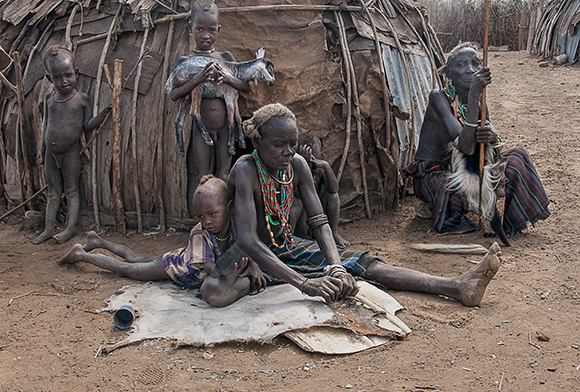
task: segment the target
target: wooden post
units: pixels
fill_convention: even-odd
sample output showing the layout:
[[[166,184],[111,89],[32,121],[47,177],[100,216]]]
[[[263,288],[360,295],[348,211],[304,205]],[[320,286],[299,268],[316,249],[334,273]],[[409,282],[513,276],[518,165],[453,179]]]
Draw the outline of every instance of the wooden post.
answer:
[[[137,232],[140,233],[143,231],[141,204],[139,192],[138,177],[138,166],[137,145],[136,124],[137,108],[138,90],[142,69],[142,62],[139,62],[136,75],[134,81],[131,124],[131,139],[133,160],[135,166],[134,168],[133,183],[135,198],[137,218],[138,223],[137,228]],[[150,29],[146,28],[143,35],[143,40],[140,52],[140,60],[144,53],[149,30]]]
[[[114,198],[116,217],[117,229],[124,235],[126,234],[126,228],[124,216],[124,209],[121,191],[122,187],[121,176],[121,126],[120,122],[121,118],[121,113],[120,100],[122,89],[122,71],[123,61],[115,59],[114,64],[113,87],[112,102],[113,124],[113,147],[112,164],[113,168],[112,189]]]

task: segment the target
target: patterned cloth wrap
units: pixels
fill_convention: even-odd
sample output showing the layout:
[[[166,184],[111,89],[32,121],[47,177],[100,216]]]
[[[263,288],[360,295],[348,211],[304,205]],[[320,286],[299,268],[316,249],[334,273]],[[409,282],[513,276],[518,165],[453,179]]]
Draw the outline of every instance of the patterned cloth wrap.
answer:
[[[528,152],[522,147],[514,147],[501,152],[502,156],[508,159],[505,171],[506,177],[510,180],[507,184],[503,224],[503,229],[507,235],[514,235],[527,228],[527,221],[533,225],[539,220],[547,218],[550,214],[548,207],[550,201],[546,194],[538,175],[532,159]],[[475,225],[463,215],[463,202],[460,194],[456,192],[449,192],[445,187],[447,165],[443,163],[415,161],[403,169],[406,177],[413,177],[415,195],[420,199],[428,203],[433,215],[433,226],[441,233],[461,234],[475,230]]]
[[[178,285],[185,288],[198,288],[208,274],[203,267],[203,263],[212,263],[215,267],[215,262],[223,253],[218,246],[214,235],[202,228],[201,223],[199,223],[190,231],[189,241],[187,247],[178,249],[165,253],[162,258],[164,267],[167,273],[174,281]],[[229,249],[235,242],[236,234],[233,220],[230,216],[230,226],[232,230],[228,244]]]
[[[308,278],[318,278],[326,275],[324,269],[328,264],[326,259],[320,250],[316,241],[302,239],[294,236],[294,243],[291,245],[286,244],[282,247],[278,248],[271,244],[268,245],[269,249],[286,265],[296,272]],[[369,265],[375,260],[383,262],[382,260],[363,251],[348,250],[344,248],[338,247],[338,251],[342,264],[351,275],[360,277],[364,276]],[[272,280],[271,284],[275,284],[284,283],[281,279],[262,268],[263,272],[269,276]],[[279,236],[277,240],[278,246],[283,244],[283,236]]]

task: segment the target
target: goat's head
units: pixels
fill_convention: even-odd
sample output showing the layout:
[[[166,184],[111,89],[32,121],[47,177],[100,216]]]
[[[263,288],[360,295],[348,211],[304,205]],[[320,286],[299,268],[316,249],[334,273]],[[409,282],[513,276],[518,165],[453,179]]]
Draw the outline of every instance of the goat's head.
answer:
[[[266,58],[259,58],[254,60],[251,69],[251,75],[249,80],[256,82],[263,82],[267,85],[271,85],[275,82],[274,71],[274,67],[273,62]]]

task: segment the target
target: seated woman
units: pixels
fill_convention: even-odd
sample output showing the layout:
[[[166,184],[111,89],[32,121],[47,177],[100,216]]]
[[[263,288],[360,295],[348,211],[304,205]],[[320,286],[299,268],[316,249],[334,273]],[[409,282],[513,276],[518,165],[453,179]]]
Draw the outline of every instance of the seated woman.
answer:
[[[453,278],[444,278],[389,265],[365,252],[337,248],[331,230],[317,194],[308,164],[304,158],[296,153],[298,138],[294,114],[282,104],[272,104],[259,109],[252,118],[244,122],[244,133],[251,138],[256,149],[251,155],[244,155],[238,160],[230,173],[228,185],[235,202],[235,223],[238,230],[237,240],[241,249],[264,270],[268,273],[273,283],[287,282],[301,290],[304,294],[321,297],[328,302],[355,295],[358,290],[353,275],[377,282],[391,289],[443,295],[454,298],[467,306],[478,306],[488,284],[499,268],[499,246],[494,244],[482,261],[463,275]],[[309,226],[315,241],[306,241],[292,236],[288,222],[289,213],[295,193],[300,195]]]
[[[498,225],[494,229],[500,236],[516,234],[527,228],[527,222],[534,223],[549,216],[548,199],[528,151],[521,147],[510,148],[500,152],[501,141],[492,128],[486,115],[486,126],[479,126],[481,98],[483,88],[491,83],[491,73],[489,68],[483,66],[474,44],[467,42],[456,46],[450,54],[447,63],[438,71],[449,80],[445,89],[431,92],[420,135],[419,143],[414,162],[404,169],[406,176],[414,178],[415,195],[430,207],[434,227],[441,233],[464,233],[476,230],[476,226],[463,214],[469,210],[491,220],[497,215]],[[485,143],[485,158],[484,177],[480,201],[479,166],[479,143]],[[502,224],[497,213],[496,196],[502,197],[503,193],[500,184],[507,182],[505,193],[505,205]]]

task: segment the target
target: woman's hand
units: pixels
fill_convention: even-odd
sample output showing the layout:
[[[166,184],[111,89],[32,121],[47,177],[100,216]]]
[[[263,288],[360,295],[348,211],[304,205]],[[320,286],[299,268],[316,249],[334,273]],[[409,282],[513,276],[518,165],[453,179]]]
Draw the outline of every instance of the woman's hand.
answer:
[[[482,92],[485,87],[490,84],[492,80],[490,68],[488,67],[483,67],[474,74],[474,80],[469,93],[475,93],[479,96]]]
[[[238,276],[243,277],[249,277],[251,284],[251,288],[255,287],[258,293],[259,292],[267,288],[267,284],[272,280],[269,276],[262,272],[257,263],[256,263],[251,259],[247,257],[243,257],[241,260],[247,264],[245,271]]]
[[[342,289],[340,294],[340,298],[344,298],[353,297],[357,294],[359,289],[357,284],[353,276],[347,272],[338,271],[333,274],[333,277],[340,279],[342,283]]]
[[[494,132],[490,126],[478,126],[476,130],[476,139],[477,143],[490,144],[494,144],[498,142],[499,141],[498,137],[495,132]]]

